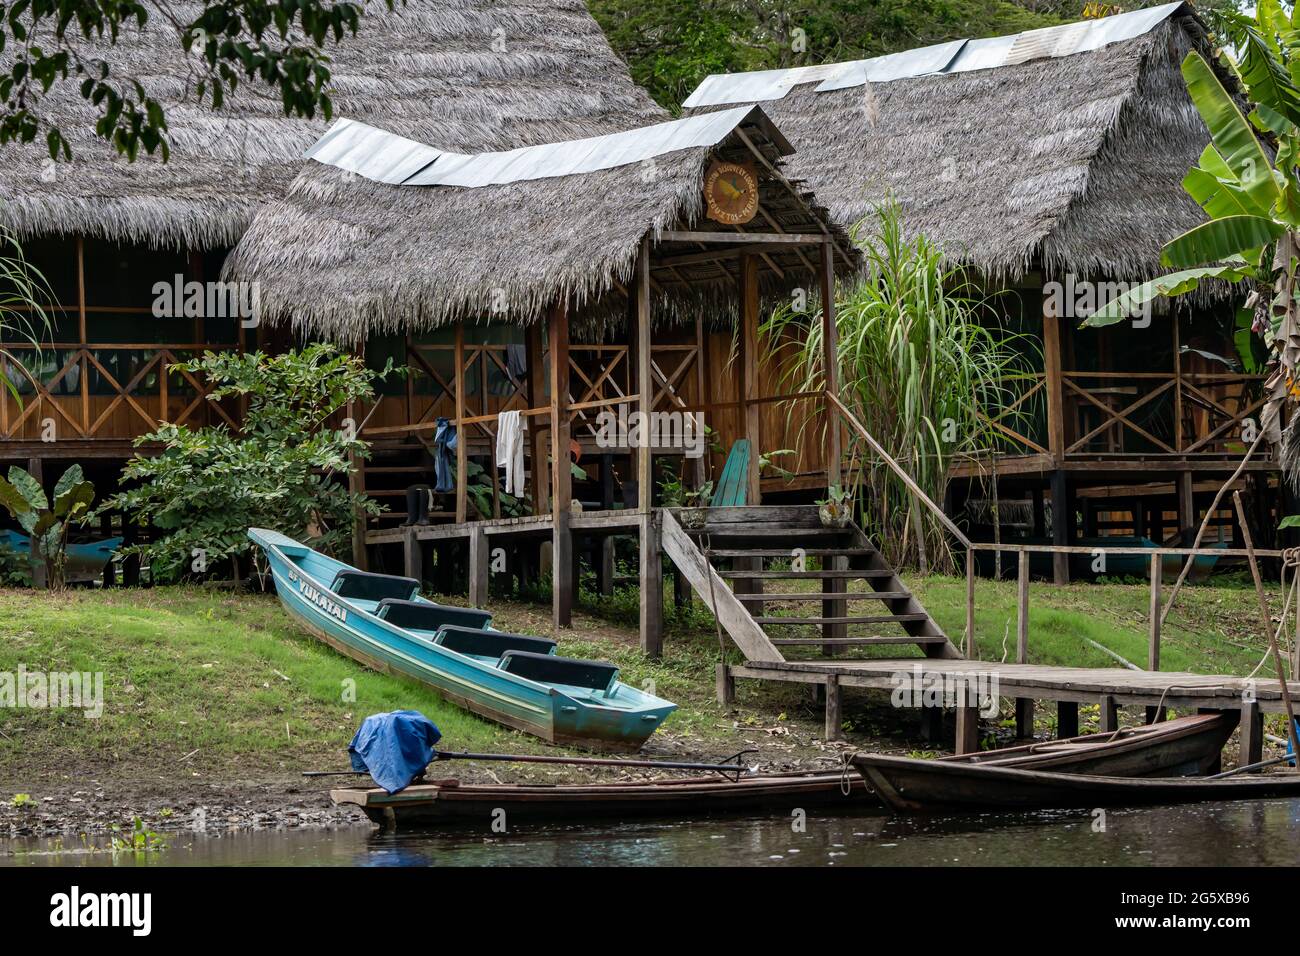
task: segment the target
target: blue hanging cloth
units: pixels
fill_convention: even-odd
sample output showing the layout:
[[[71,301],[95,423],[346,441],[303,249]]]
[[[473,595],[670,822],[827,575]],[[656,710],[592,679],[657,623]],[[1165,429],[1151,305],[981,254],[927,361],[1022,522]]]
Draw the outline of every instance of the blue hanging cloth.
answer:
[[[353,770],[369,772],[375,783],[391,794],[401,791],[432,762],[437,753],[433,746],[441,739],[440,730],[419,711],[404,710],[373,715],[366,718],[348,748]]]
[[[457,446],[457,428],[446,417],[438,417],[436,421],[436,428],[433,441],[435,465],[435,493],[446,494],[456,490],[455,475],[455,453]]]

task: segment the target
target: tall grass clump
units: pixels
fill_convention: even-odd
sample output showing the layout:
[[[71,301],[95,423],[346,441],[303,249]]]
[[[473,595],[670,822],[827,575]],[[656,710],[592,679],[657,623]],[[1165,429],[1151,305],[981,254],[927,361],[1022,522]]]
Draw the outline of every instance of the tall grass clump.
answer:
[[[941,249],[925,236],[906,237],[896,205],[886,204],[855,226],[854,236],[865,260],[863,276],[837,288],[838,370],[840,400],[934,501],[942,504],[952,463],[963,456],[983,456],[1002,445],[1004,434],[991,422],[1031,385],[1035,342],[1001,327],[986,295],[960,270],[946,265]],[[881,460],[877,460],[851,430],[847,433],[845,482],[852,493],[858,517],[892,562],[951,568],[952,558],[940,522]],[[817,391],[824,383],[820,305],[812,314],[779,307],[763,327],[773,346],[768,352],[791,391]],[[825,431],[833,419],[830,410],[803,425]],[[1002,422],[1012,427],[1029,414],[1028,401]]]

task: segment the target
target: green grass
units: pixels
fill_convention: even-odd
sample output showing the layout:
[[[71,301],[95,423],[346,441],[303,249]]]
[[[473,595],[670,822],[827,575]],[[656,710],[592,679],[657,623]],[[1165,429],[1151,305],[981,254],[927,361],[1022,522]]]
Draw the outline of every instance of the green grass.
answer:
[[[81,771],[130,760],[137,773],[144,765],[161,773],[290,770],[342,765],[346,743],[365,714],[408,707],[423,710],[456,745],[488,750],[515,735],[446,703],[420,684],[371,672],[299,631],[270,596],[235,596],[198,588],[161,588],[149,590],[75,591],[60,595],[0,590],[0,671],[34,670],[103,672],[105,707],[101,719],[87,719],[79,711],[19,709],[4,713],[0,729],[0,776],[13,776],[43,764],[57,766],[73,748]]]
[[[148,590],[75,590],[62,595],[0,589],[0,670],[102,671],[105,683],[105,715],[96,721],[70,710],[0,710],[0,781],[17,784],[50,776],[202,777],[234,780],[344,766],[346,744],[366,714],[404,708],[420,709],[439,725],[448,749],[555,752],[541,741],[488,723],[442,700],[418,683],[371,672],[302,632],[269,595],[234,595],[202,588],[160,588]],[[620,666],[625,680],[676,702],[680,707],[650,743],[656,753],[703,756],[754,745],[795,756],[820,735],[821,712],[804,688],[743,681],[737,706],[725,710],[714,701],[714,674],[720,651],[712,620],[699,603],[678,611],[666,593],[666,655],[654,662],[641,653],[637,635],[637,591],[629,588],[603,599],[585,591],[571,629],[554,634],[548,605],[493,599],[498,627],[558,637],[563,655],[611,660]],[[1061,665],[1117,666],[1082,639],[1091,638],[1140,666],[1146,664],[1146,588],[1142,585],[1077,585],[1061,588],[1035,582],[1031,594],[1030,662]],[[1198,585],[1184,590],[1165,630],[1161,669],[1246,675],[1265,653],[1250,588]],[[982,660],[1015,657],[1015,583],[980,580],[977,593],[977,639]],[[965,620],[965,584],[961,579],[912,576],[907,583],[953,639],[959,643]],[[884,702],[857,695],[845,711],[856,744],[910,732]],[[740,655],[728,644],[725,657],[737,663]]]
[[[1089,638],[1145,669],[1148,652],[1148,586],[1144,584],[1074,584],[1062,587],[1035,581],[1030,590],[1029,663],[1091,667],[1115,667],[1117,662],[1085,641]],[[1232,584],[1198,585],[1183,588],[1162,632],[1160,659],[1161,670],[1244,676],[1254,669],[1267,649],[1267,638],[1262,632],[1253,588]],[[1016,659],[1016,582],[979,580],[976,592],[976,643],[979,658],[996,661]],[[965,628],[965,582],[951,577],[909,577],[909,586],[955,643],[960,644]],[[1271,609],[1276,615],[1283,599],[1275,585],[1268,595]],[[1265,677],[1274,676],[1271,661],[1260,673]]]

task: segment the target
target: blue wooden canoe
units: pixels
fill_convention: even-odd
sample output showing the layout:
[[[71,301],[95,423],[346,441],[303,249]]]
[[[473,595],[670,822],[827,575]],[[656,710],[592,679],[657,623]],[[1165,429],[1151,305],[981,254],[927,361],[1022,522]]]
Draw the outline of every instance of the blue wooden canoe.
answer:
[[[490,627],[491,614],[481,610],[439,605],[420,597],[415,579],[362,572],[272,530],[250,529],[247,535],[265,552],[282,606],[306,628],[334,648],[376,670],[406,675],[434,687],[442,696],[484,717],[555,743],[573,743],[592,750],[636,751],[677,706],[619,681],[615,665],[556,656],[554,640],[502,632]]]

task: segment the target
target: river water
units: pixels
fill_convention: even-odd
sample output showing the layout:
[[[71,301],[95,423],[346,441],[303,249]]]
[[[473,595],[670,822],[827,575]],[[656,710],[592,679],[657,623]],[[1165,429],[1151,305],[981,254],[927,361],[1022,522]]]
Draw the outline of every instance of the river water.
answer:
[[[217,834],[167,833],[165,849],[143,853],[84,848],[78,839],[0,840],[0,866],[43,865],[130,866],[134,865],[587,866],[702,866],[725,865],[806,866],[975,865],[1295,865],[1300,862],[1300,799],[1112,810],[1097,818],[1094,810],[908,818],[879,815],[808,817],[801,824],[792,818],[726,818],[519,826],[502,835],[485,826],[438,832],[380,832],[367,826],[331,831],[276,831]]]

